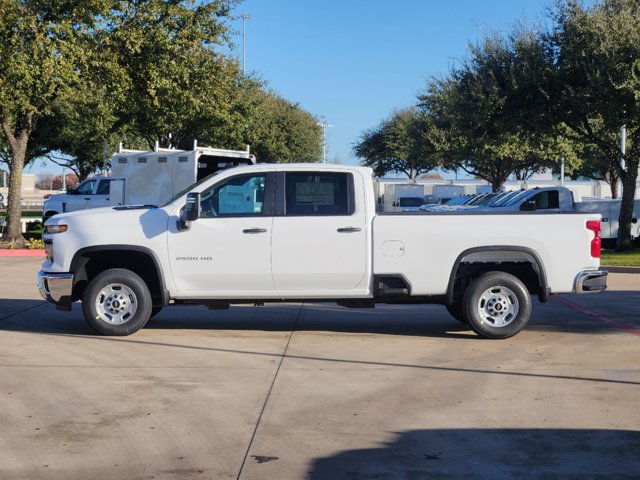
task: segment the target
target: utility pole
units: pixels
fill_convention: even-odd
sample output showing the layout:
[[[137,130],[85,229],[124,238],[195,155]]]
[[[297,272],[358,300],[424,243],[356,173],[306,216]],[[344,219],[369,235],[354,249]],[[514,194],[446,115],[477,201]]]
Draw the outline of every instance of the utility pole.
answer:
[[[564,187],[565,185],[565,156],[561,157],[561,167],[560,174],[561,186]]]
[[[323,151],[323,163],[326,163],[326,129],[335,126],[333,125],[328,124],[324,121],[320,122],[317,122],[317,125],[321,127],[323,132],[323,139],[322,143]]]
[[[626,146],[626,124],[622,124],[620,132],[621,138],[620,142],[621,158],[621,167],[624,172],[625,168],[625,164]],[[624,188],[622,180],[622,176],[621,175],[620,183],[620,187],[619,191],[621,196],[623,187]]]
[[[246,76],[246,25],[246,21],[252,17],[247,13],[243,13],[239,16],[242,20],[242,64],[243,76]]]

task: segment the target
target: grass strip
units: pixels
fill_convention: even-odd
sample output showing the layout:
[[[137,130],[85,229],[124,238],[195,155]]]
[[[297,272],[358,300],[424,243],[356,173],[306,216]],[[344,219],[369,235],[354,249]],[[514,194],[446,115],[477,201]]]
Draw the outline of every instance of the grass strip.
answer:
[[[640,266],[640,249],[635,249],[631,252],[626,252],[622,253],[616,252],[612,250],[603,250],[601,254],[601,264],[608,266]]]

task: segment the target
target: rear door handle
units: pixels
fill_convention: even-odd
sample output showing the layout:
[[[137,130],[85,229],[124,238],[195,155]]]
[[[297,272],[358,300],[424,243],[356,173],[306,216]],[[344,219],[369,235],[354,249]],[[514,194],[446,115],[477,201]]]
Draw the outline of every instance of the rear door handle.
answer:
[[[342,233],[352,233],[361,231],[361,228],[357,227],[343,227],[337,229],[337,232]]]
[[[267,229],[263,228],[250,228],[248,229],[244,229],[243,232],[245,234],[251,234],[266,233],[267,231]]]

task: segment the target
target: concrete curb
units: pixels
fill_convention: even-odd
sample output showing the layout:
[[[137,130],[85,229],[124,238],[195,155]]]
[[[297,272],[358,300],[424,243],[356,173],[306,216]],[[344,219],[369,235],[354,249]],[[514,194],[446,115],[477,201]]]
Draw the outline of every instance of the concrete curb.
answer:
[[[0,257],[45,257],[45,250],[35,249],[0,249]]]
[[[607,270],[611,273],[615,273],[636,274],[640,274],[640,267],[626,266],[608,266],[604,265],[600,267]]]

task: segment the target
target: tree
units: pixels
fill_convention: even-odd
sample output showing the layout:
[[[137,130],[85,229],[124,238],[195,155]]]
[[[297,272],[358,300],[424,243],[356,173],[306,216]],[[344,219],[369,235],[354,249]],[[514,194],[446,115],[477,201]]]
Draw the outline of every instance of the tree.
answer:
[[[522,62],[529,54],[531,43],[536,38],[530,31],[518,30],[509,38],[493,35],[487,36],[481,44],[470,46],[470,56],[462,66],[452,69],[448,78],[431,80],[425,93],[419,96],[419,107],[433,116],[439,128],[447,133],[448,142],[443,145],[444,153],[458,167],[470,174],[488,181],[494,191],[500,190],[510,175],[515,174],[524,180],[533,174],[551,167],[564,156],[572,167],[579,162],[570,142],[564,135],[562,126],[554,126],[544,131],[536,131],[531,125],[530,117],[536,113],[531,108],[529,85],[525,77],[518,75]]]
[[[317,119],[298,105],[287,100],[266,89],[258,83],[254,82],[243,87],[244,99],[243,143],[251,145],[252,149],[259,161],[269,163],[318,162],[321,157],[322,133]]]
[[[54,163],[73,171],[81,181],[102,168],[104,143],[107,140],[111,153],[115,148],[119,135],[115,132],[117,119],[114,112],[115,108],[104,86],[86,76],[73,89],[61,95],[52,103],[51,114],[41,119],[36,130],[32,134],[31,145],[36,146],[40,145],[46,153],[46,157]]]
[[[97,15],[105,11],[104,1],[96,0],[56,3],[41,1],[0,0],[0,56],[3,65],[0,71],[0,125],[3,139],[8,147],[8,154],[5,158],[10,172],[7,225],[0,244],[24,245],[25,241],[21,233],[20,214],[20,196],[23,170],[26,163],[30,160],[27,156],[30,137],[36,128],[39,120],[50,113],[52,104],[58,96],[74,84],[87,60],[86,52],[81,45],[86,33],[92,26]]]
[[[619,181],[618,170],[616,164],[619,162],[613,162],[605,156],[597,146],[588,143],[582,147],[581,157],[583,161],[581,165],[577,170],[573,172],[574,176],[583,176],[594,180],[606,182],[610,186],[612,199],[619,199]]]
[[[445,141],[441,131],[436,128],[432,118],[414,108],[407,108],[396,112],[389,118],[382,121],[380,125],[368,131],[364,132],[354,147],[354,153],[363,160],[362,164],[373,168],[376,175],[381,176],[392,172],[404,174],[413,181],[419,176],[442,165],[441,158],[438,154],[438,147]]]
[[[553,13],[554,30],[545,37],[540,48],[547,53],[551,82],[544,92],[545,103],[559,121],[564,122],[582,143],[597,148],[606,160],[606,164],[622,182],[622,194],[617,251],[631,250],[631,224],[640,157],[640,20],[638,13],[640,6],[637,0],[598,0],[587,6],[572,0],[567,0],[558,5]],[[622,154],[618,133],[622,125],[626,125],[627,138],[626,153]]]
[[[225,21],[229,16],[233,0],[214,0],[199,2],[148,0],[133,2],[122,0],[109,18],[109,22],[100,37],[101,44],[112,53],[114,78],[121,79],[117,83],[125,86],[119,93],[120,116],[123,124],[131,125],[132,130],[148,141],[149,146],[174,147],[190,148],[194,138],[217,144],[217,130],[233,124],[232,114],[240,71],[235,63],[214,49],[228,42],[228,26]]]

